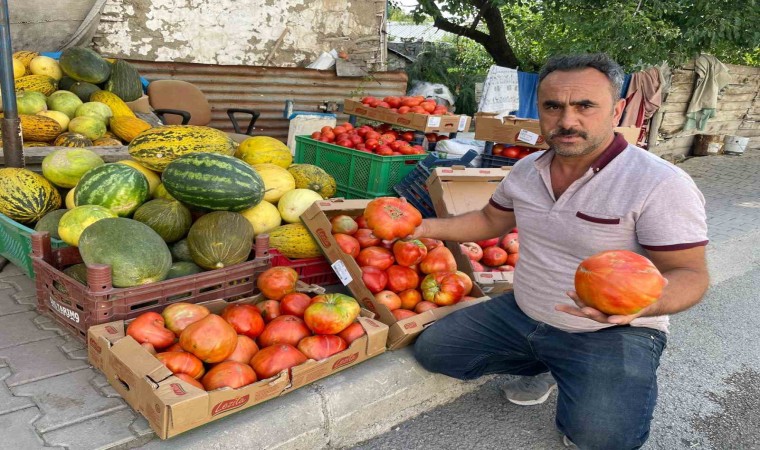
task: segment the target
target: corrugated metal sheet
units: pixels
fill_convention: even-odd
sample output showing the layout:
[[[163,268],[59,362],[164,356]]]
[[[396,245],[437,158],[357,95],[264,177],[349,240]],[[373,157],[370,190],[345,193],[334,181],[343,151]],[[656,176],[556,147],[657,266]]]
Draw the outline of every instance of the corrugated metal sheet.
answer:
[[[257,122],[255,134],[271,136],[283,140],[287,138],[289,123],[283,116],[286,100],[293,100],[297,111],[318,111],[317,107],[325,101],[341,102],[352,95],[371,95],[379,97],[405,94],[407,79],[405,72],[377,72],[362,78],[338,78],[334,70],[322,71],[298,68],[203,65],[186,63],[133,61],[132,62],[143,77],[150,81],[161,79],[177,79],[195,84],[207,97],[212,108],[212,121],[208,126],[232,132],[232,127],[226,113],[227,108],[252,108],[262,113]],[[345,120],[346,116],[339,115],[338,120]]]

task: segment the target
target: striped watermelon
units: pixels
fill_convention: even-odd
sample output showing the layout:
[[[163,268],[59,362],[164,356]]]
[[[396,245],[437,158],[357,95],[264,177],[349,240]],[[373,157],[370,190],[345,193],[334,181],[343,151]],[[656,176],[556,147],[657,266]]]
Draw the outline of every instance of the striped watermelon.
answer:
[[[149,198],[149,185],[144,175],[137,170],[124,164],[110,163],[89,170],[80,180],[75,189],[74,199],[77,206],[86,205],[99,205],[109,209],[121,217],[129,216],[144,202]]]
[[[50,211],[60,208],[62,199],[57,189],[44,177],[27,169],[17,168],[0,168],[0,212],[12,219],[23,224],[29,224],[37,221]]]
[[[251,166],[234,157],[215,153],[193,153],[178,158],[169,164],[164,171],[162,177],[163,184],[166,189],[173,197],[182,202],[195,207],[215,210],[240,211],[256,205],[261,202],[264,196],[264,184],[261,178]]]

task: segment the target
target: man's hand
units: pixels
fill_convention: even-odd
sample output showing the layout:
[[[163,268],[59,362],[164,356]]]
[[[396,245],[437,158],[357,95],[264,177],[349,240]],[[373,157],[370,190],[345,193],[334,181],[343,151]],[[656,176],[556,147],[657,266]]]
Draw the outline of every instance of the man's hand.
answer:
[[[643,309],[636,314],[628,315],[607,315],[596,309],[590,307],[584,304],[577,295],[575,291],[567,291],[566,294],[574,301],[577,306],[563,305],[556,305],[555,309],[562,312],[576,316],[590,319],[604,324],[627,325],[635,319],[646,314],[647,310],[652,306]]]

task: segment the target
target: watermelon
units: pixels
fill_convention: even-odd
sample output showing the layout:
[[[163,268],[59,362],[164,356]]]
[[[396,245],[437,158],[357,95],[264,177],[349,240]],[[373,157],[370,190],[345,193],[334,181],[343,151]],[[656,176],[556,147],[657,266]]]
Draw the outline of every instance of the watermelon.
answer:
[[[48,232],[53,239],[61,239],[58,230],[59,223],[62,216],[69,210],[65,209],[58,209],[49,212],[37,222],[34,228],[35,231],[40,232]]]
[[[171,255],[167,245],[159,235],[145,224],[128,218],[109,218],[95,222],[84,230],[80,237],[79,244],[79,251],[85,264],[89,266],[96,264],[105,264],[111,266],[112,281],[113,287],[131,287],[164,280],[168,274],[172,264]]]
[[[192,216],[190,210],[179,202],[162,199],[155,199],[147,202],[140,206],[135,212],[133,218],[149,226],[155,231],[168,243],[174,242],[185,237],[190,228],[192,221]]]
[[[82,177],[76,187],[74,198],[76,206],[92,204],[106,207],[121,217],[129,216],[144,202],[149,198],[149,184],[145,177],[137,170],[124,164],[110,163],[91,169]]]
[[[35,223],[50,211],[60,208],[62,199],[57,189],[45,177],[27,169],[19,168],[0,168],[0,212],[11,219],[23,224]]]
[[[87,286],[87,267],[85,263],[80,263],[68,267],[63,270],[63,273],[67,275],[77,281]]]
[[[42,172],[45,177],[54,184],[60,187],[67,188],[71,188],[75,187],[82,176],[91,169],[105,164],[103,160],[99,155],[92,151],[84,148],[73,147],[56,150],[47,155],[42,162]]]
[[[62,70],[66,75],[76,80],[97,84],[106,81],[111,73],[111,65],[95,51],[85,47],[71,47],[64,50],[60,56],[59,63]]]
[[[254,169],[244,162],[234,157],[215,153],[192,153],[180,157],[168,164],[162,175],[163,184],[169,194],[178,200],[191,206],[213,210],[240,211],[256,205],[264,198],[264,185],[261,178]]]
[[[252,249],[253,239],[253,228],[246,218],[238,213],[226,211],[215,211],[202,216],[193,224],[188,234],[187,241],[193,262],[205,269],[218,269],[231,266],[246,261]]]
[[[129,62],[122,60],[118,60],[112,64],[110,77],[105,85],[105,89],[115,94],[127,103],[138,99],[143,95],[142,85],[138,71]]]

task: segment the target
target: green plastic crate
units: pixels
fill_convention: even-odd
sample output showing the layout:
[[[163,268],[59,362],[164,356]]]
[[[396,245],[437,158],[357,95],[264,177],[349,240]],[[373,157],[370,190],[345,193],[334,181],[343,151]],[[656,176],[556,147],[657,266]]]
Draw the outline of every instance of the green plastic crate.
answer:
[[[368,199],[386,196],[398,196],[392,188],[406,177],[427,154],[415,155],[383,156],[359,151],[312,139],[308,136],[296,136],[295,162],[319,166],[336,179],[338,195],[347,198],[364,198]]]
[[[32,264],[31,251],[32,253],[31,234],[36,231],[19,223],[0,213],[0,255],[21,269],[31,278],[35,277]],[[51,248],[56,249],[69,246],[64,242],[57,239],[51,239]]]

